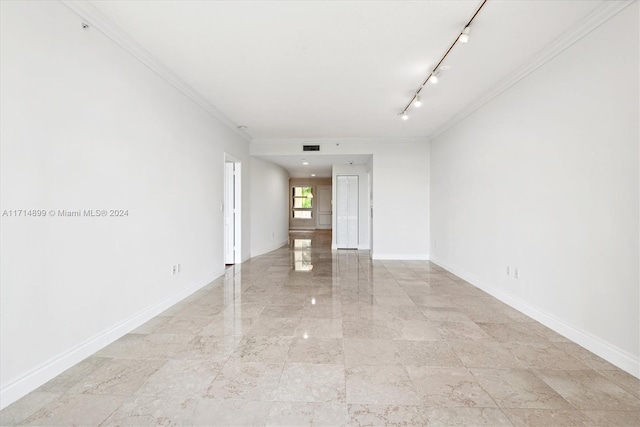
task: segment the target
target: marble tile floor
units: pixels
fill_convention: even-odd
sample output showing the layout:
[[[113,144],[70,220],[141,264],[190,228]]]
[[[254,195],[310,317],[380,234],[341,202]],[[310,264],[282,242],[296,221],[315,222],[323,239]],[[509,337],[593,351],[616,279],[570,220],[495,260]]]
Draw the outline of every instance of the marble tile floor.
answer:
[[[371,261],[366,253],[330,250],[330,234],[323,232],[291,233],[291,245],[227,269],[226,275],[52,380],[0,412],[0,425],[167,426],[358,426],[362,425],[443,426],[640,426],[640,381],[430,262],[416,261]]]

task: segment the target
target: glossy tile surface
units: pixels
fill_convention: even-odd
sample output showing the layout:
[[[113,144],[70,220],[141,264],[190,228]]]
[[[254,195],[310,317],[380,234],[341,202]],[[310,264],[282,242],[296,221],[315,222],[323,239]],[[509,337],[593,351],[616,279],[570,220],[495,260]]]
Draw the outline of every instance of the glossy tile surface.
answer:
[[[292,245],[229,268],[225,275],[0,412],[0,425],[58,425],[335,426],[386,425],[549,426],[640,426],[640,381],[428,261],[371,261],[367,253],[330,250],[330,234],[326,232],[291,233]]]

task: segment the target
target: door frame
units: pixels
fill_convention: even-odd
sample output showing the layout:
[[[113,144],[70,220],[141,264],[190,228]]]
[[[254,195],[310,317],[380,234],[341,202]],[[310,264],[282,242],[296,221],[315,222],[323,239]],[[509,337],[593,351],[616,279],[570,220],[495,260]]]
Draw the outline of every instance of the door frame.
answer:
[[[223,174],[224,191],[223,198],[223,256],[225,264],[240,264],[242,261],[242,235],[241,231],[242,219],[241,190],[241,162],[231,154],[224,153]],[[228,233],[227,222],[228,219],[232,221],[233,236]],[[227,248],[230,243],[228,239],[233,239],[233,249],[231,253],[228,253]],[[233,172],[230,176],[227,171],[227,164],[233,164]],[[229,202],[233,202],[233,206],[228,206]]]

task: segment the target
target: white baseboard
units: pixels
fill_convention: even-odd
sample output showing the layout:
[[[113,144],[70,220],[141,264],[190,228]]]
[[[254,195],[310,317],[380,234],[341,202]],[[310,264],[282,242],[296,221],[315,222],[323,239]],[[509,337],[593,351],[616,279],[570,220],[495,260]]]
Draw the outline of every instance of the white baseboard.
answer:
[[[585,331],[581,330],[554,316],[518,298],[508,294],[496,288],[476,277],[444,262],[436,257],[432,257],[431,261],[482,290],[539,322],[611,363],[634,376],[640,378],[640,359],[610,343]]]
[[[405,260],[409,261],[418,260],[429,260],[429,254],[387,254],[374,252],[372,255],[372,259],[377,260]]]
[[[288,245],[288,239],[271,245],[266,246],[256,250],[252,250],[251,254],[251,258],[254,257],[259,256],[264,254],[281,248]]]
[[[225,273],[223,268],[206,275],[170,297],[158,302],[79,344],[62,354],[43,363],[20,378],[8,384],[0,389],[0,409],[4,408],[47,382],[58,375],[151,319],[213,281]]]

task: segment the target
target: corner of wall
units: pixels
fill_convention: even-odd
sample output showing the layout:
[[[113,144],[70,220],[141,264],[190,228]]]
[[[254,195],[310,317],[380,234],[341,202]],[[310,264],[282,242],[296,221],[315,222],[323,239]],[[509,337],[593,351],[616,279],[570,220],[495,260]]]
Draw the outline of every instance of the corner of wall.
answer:
[[[188,297],[224,274],[224,268],[210,273],[169,297],[150,306],[117,324],[107,329],[70,349],[66,352],[43,363],[17,380],[3,387],[0,391],[0,410],[4,408],[81,361],[110,344],[160,314],[164,311]]]
[[[640,379],[640,359],[594,335],[575,327],[552,315],[529,304],[525,301],[504,292],[473,275],[447,263],[437,257],[433,257],[431,262],[458,276],[474,286],[486,292],[501,301],[562,335],[634,376]]]
[[[260,248],[253,250],[251,254],[250,258],[256,257],[270,252],[279,249],[288,245],[288,238],[287,240],[281,241],[272,245],[264,246]]]

